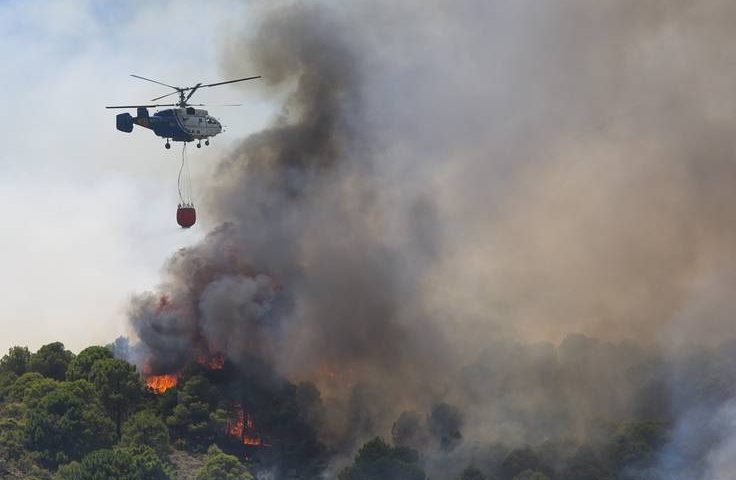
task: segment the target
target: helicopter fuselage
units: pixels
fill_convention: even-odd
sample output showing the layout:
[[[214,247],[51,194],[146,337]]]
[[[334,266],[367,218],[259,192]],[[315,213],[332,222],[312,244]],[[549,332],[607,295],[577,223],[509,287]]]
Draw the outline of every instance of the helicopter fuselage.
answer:
[[[187,106],[162,110],[149,115],[147,108],[141,107],[137,108],[137,116],[135,117],[127,113],[117,115],[116,126],[119,131],[130,133],[135,125],[152,130],[158,136],[176,142],[183,142],[200,141],[216,135],[222,132],[222,126],[218,120],[208,114],[207,110]]]
[[[216,118],[210,116],[206,110],[196,109],[193,105],[188,103],[195,92],[202,88],[207,88],[257,79],[262,76],[247,77],[207,84],[199,83],[190,87],[179,87],[136,75],[131,75],[132,77],[165,86],[175,91],[162,95],[151,100],[153,102],[174,95],[179,95],[179,101],[173,104],[119,105],[107,106],[108,109],[129,109],[134,108],[138,111],[136,118],[127,112],[116,116],[116,129],[127,133],[131,133],[135,124],[151,130],[158,136],[166,139],[165,148],[171,148],[169,140],[180,142],[189,142],[197,140],[197,147],[201,147],[201,140],[205,140],[205,145],[209,145],[209,138],[223,132],[222,126]],[[149,115],[148,108],[177,107],[158,111],[153,116]]]

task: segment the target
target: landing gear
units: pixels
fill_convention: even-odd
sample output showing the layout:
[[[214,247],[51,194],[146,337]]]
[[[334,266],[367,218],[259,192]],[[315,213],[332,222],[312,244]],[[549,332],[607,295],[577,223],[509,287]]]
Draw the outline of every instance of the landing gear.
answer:
[[[201,148],[201,142],[198,142],[197,144],[197,148]]]
[[[169,144],[168,138],[165,144],[165,148],[168,149],[172,148],[171,147],[170,142]]]
[[[210,145],[210,143],[208,139],[206,140],[205,141],[205,145],[208,146]]]

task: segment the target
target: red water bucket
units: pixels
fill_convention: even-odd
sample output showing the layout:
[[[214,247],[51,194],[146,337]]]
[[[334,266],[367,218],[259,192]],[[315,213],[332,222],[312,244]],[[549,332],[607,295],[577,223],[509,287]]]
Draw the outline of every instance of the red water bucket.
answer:
[[[194,206],[179,206],[177,209],[176,219],[178,224],[183,228],[190,228],[195,224],[196,220],[196,212]]]

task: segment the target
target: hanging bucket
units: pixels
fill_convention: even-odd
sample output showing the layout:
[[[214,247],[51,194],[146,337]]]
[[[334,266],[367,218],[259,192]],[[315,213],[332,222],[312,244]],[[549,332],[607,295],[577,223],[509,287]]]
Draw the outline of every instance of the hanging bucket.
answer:
[[[194,207],[186,204],[178,206],[176,215],[177,223],[183,228],[190,228],[195,224],[196,220],[196,212]]]

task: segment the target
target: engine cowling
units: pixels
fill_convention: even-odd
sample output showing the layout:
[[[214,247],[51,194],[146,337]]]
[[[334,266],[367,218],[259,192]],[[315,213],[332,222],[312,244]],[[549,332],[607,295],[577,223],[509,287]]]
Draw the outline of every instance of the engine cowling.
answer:
[[[133,117],[128,113],[123,113],[116,116],[116,126],[117,130],[128,133],[132,132],[134,123],[133,122]]]

